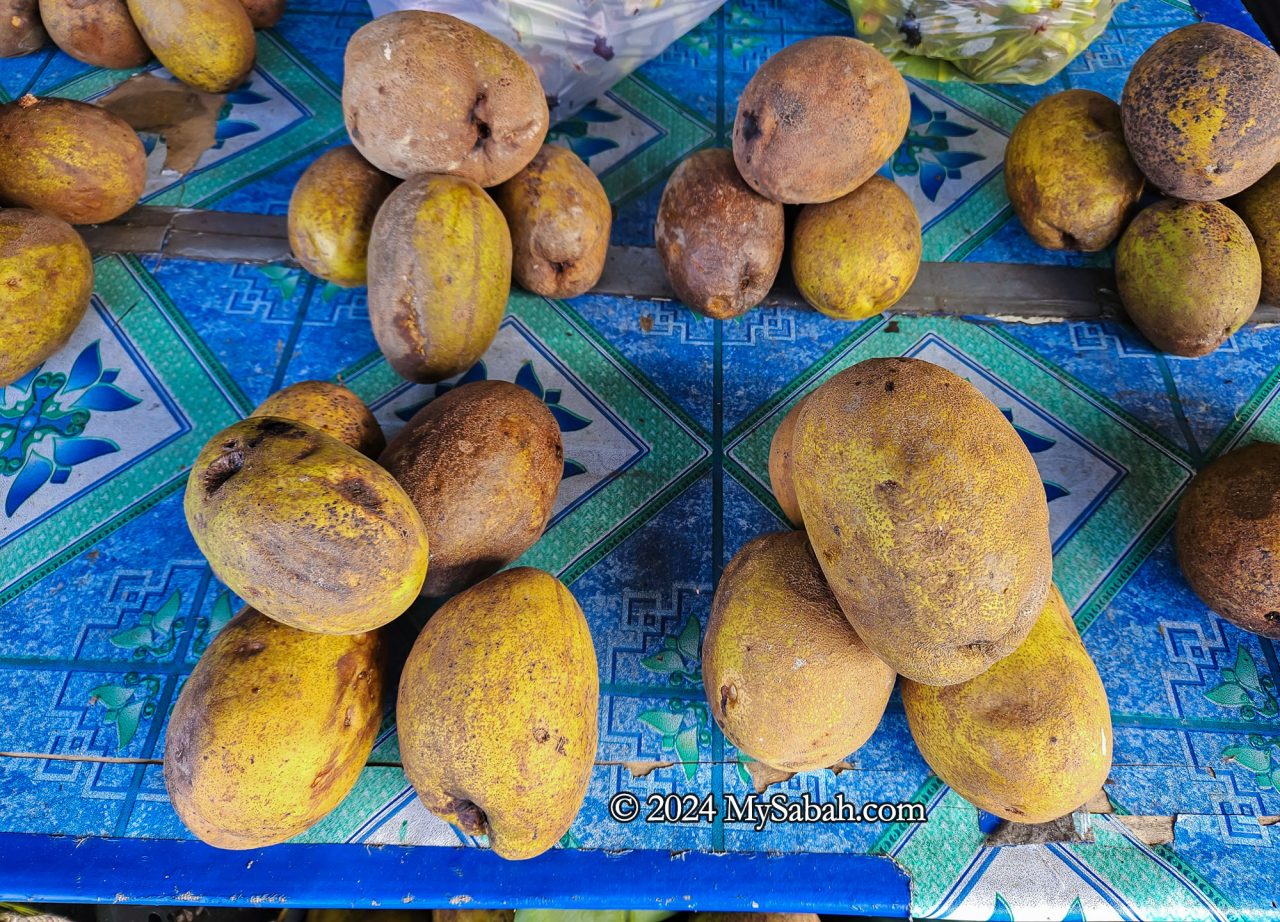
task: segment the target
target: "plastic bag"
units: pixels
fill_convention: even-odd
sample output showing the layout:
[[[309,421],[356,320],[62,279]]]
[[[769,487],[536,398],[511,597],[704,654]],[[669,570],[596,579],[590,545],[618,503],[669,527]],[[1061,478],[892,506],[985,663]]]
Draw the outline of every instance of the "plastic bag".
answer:
[[[848,0],[858,36],[884,52],[909,76],[935,80],[967,79],[974,82],[1039,84],[1049,80],[1081,53],[1106,27],[1119,0]]]
[[[537,72],[548,98],[553,122],[570,116],[715,12],[725,0],[369,0],[374,17],[398,10],[417,9],[451,14],[478,27],[512,46]]]

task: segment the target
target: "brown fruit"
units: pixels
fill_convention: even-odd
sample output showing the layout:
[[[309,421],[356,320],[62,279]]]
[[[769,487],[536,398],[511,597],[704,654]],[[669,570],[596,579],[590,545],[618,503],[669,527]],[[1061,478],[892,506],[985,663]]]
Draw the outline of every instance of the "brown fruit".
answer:
[[[747,543],[726,566],[716,590],[702,650],[702,677],[711,713],[732,744],[764,765],[794,773],[830,767],[860,748],[878,727],[896,680],[895,671],[871,653],[845,617],[827,584],[803,531],[767,534]]]
[[[241,0],[254,29],[263,29],[272,27],[277,24],[284,14],[286,6],[286,0]]]
[[[0,199],[45,212],[74,224],[100,223],[118,217],[138,202],[146,183],[146,154],[137,133],[123,120],[103,108],[71,99],[25,97],[0,109]]]
[[[501,380],[466,383],[425,405],[392,440],[378,462],[405,488],[420,515],[429,537],[430,559],[424,593],[431,596],[452,595],[513,561],[538,540],[550,518],[563,471],[563,449],[559,426],[543,402],[522,387]]]
[[[740,315],[760,303],[767,296],[780,267],[784,245],[784,208],[754,191],[737,172],[730,150],[708,149],[691,154],[674,170],[663,192],[655,225],[655,243],[671,286],[682,301],[693,310],[714,319],[727,319]]]
[[[83,318],[92,294],[94,273],[92,258],[80,235],[67,223],[55,217],[24,209],[0,209],[0,387],[11,384],[61,349]]]
[[[549,114],[544,92],[531,67],[508,46],[474,26],[448,15],[417,10],[405,10],[384,15],[361,27],[349,40],[344,57],[343,107],[347,130],[354,144],[371,163],[401,179],[423,173],[452,173],[488,187],[502,182],[519,172],[536,154],[547,133]]]
[[[612,216],[610,203],[602,185],[587,165],[572,151],[557,145],[544,145],[534,159],[513,178],[494,189],[492,196],[507,218],[512,237],[514,278],[522,287],[546,297],[571,298],[589,291],[601,277],[607,255]]]
[[[864,42],[845,36],[821,36],[790,44],[765,61],[746,86],[740,98],[733,128],[733,154],[739,171],[748,184],[771,200],[787,203],[827,202],[848,194],[872,176],[896,150],[907,130],[911,99],[905,81],[885,56]]]
[[[1214,612],[1243,629],[1274,639],[1280,639],[1280,444],[1257,442],[1231,451],[1212,462],[1193,479],[1183,496],[1177,515],[1175,535],[1178,563],[1191,588]]]
[[[1243,33],[1220,24],[1203,22],[1181,27],[1159,38],[1135,63],[1126,82],[1121,102],[1124,135],[1134,159],[1152,184],[1167,196],[1196,201],[1218,200],[1244,190],[1280,162],[1280,116],[1275,105],[1280,96],[1280,60],[1275,51]]]
[[[1021,223],[1038,245],[1049,249],[1094,252],[1109,246],[1119,235],[1143,189],[1144,178],[1125,146],[1119,106],[1105,95],[1088,90],[1074,89],[1053,94],[1037,102],[1017,123],[1004,152],[1004,172],[1007,195]]]
[[[312,274],[342,287],[363,286],[367,280],[367,254],[372,227],[379,209],[396,185],[396,181],[367,162],[352,145],[344,145],[327,151],[310,165],[295,185],[288,207],[288,233],[291,250],[302,267]]]
[[[375,338],[388,361],[400,375],[410,380],[429,383],[443,380],[469,369],[492,343],[503,318],[509,292],[512,257],[510,233],[504,216],[483,189],[463,177],[426,174],[408,179],[390,194],[374,221],[368,252],[368,307]]]
[[[1230,206],[1244,221],[1254,239],[1260,255],[1262,276],[1261,296],[1263,300],[1273,304],[1280,304],[1280,166],[1277,166],[1259,181],[1231,201]]]
[[[40,0],[40,14],[47,31],[59,48],[72,57],[94,66],[112,69],[136,68],[148,62],[152,55],[132,19],[125,0]]]
[[[47,39],[47,34],[41,22],[38,6],[38,0],[0,0],[0,58],[19,57],[33,52],[44,46]]]
[[[380,425],[372,413],[356,394],[341,385],[321,380],[309,380],[295,383],[269,396],[251,413],[253,417],[275,416],[309,425],[356,449],[368,457],[376,458],[385,448],[386,441]]]
[[[797,528],[803,527],[801,513],[795,491],[792,468],[793,461],[792,438],[803,400],[795,404],[782,419],[771,441],[768,463],[770,484],[776,500],[790,523]]]

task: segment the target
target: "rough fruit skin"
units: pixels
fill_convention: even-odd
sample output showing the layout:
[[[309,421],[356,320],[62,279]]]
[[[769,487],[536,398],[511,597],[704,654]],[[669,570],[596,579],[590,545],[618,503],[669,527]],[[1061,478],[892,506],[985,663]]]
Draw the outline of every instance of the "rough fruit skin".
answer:
[[[739,102],[733,128],[733,155],[742,178],[760,194],[783,204],[826,202],[850,193],[873,175],[900,145],[908,126],[910,99],[906,82],[886,57],[865,42],[842,36],[820,36],[788,45],[765,61],[745,87]]]
[[[1261,296],[1263,300],[1273,304],[1280,304],[1280,167],[1277,167],[1248,189],[1230,202],[1230,206],[1244,221],[1252,235],[1260,255],[1262,276]]]
[[[378,210],[396,185],[396,181],[367,162],[353,146],[345,145],[327,151],[310,165],[293,188],[288,209],[288,235],[292,253],[302,267],[312,274],[342,287],[364,286],[367,280],[367,257],[371,231]]]
[[[427,383],[444,380],[470,368],[493,342],[505,310],[511,284],[512,244],[505,217],[487,194],[473,182],[458,176],[421,175],[406,181],[390,194],[377,216],[370,239],[368,308],[376,340],[393,368],[408,380]]]
[[[713,319],[731,319],[758,305],[769,293],[780,266],[784,249],[785,219],[783,206],[756,193],[737,172],[730,150],[708,149],[691,154],[674,170],[663,191],[655,223],[655,243],[666,274],[679,299],[696,312]]]
[[[904,676],[930,685],[948,685],[971,679],[1011,652],[1026,638],[1048,595],[1052,562],[1045,491],[1034,463],[1016,431],[996,407],[966,380],[934,364],[913,359],[867,359],[837,374],[805,398],[793,437],[793,480],[809,538],[831,588],[848,619],[870,650]]]
[[[1280,445],[1258,442],[1228,452],[1204,468],[1191,482],[1183,496],[1177,515],[1175,539],[1179,567],[1194,591],[1215,613],[1241,628],[1274,639],[1280,639]]]
[[[24,209],[0,209],[0,387],[13,383],[59,350],[74,332],[88,307],[93,287],[94,270],[91,255],[78,233],[61,219]]]
[[[226,849],[249,849],[279,843],[311,827],[335,808],[353,787],[370,753],[382,717],[383,649],[377,632],[333,637],[295,630],[246,607],[226,625],[206,650],[180,692],[167,726],[163,773],[170,798],[185,826],[206,843]]]
[[[877,728],[894,686],[897,674],[868,650],[848,622],[827,585],[803,531],[768,534],[747,543],[726,566],[716,590],[702,650],[702,676],[710,710],[727,738],[739,749],[768,766],[793,772],[827,768],[859,749]]]
[[[1142,192],[1145,180],[1125,145],[1119,106],[1101,93],[1074,88],[1048,96],[1030,108],[1017,123],[1004,152],[1004,176],[1007,195],[1024,228],[1037,244],[1048,249],[1094,252],[1107,248],[1118,236]]]
[[[8,202],[52,214],[72,224],[100,223],[119,216],[136,204],[144,189],[146,178],[146,152],[136,132],[118,116],[97,106],[68,99],[27,96],[0,108],[0,197]]]
[[[40,15],[46,29],[59,48],[76,59],[95,66],[111,69],[122,69],[138,67],[148,62],[152,55],[132,19],[125,0],[40,0]]]
[[[799,213],[792,233],[791,266],[794,279],[803,297],[817,310],[836,319],[865,319],[891,307],[908,291],[917,274],[922,256],[922,233],[919,217],[908,195],[893,182],[876,175],[848,195],[831,202],[805,206]]]
[[[252,69],[256,56],[256,41],[249,16],[240,0],[128,0],[129,12],[146,43],[164,66],[183,83],[208,93],[223,93],[239,85]]]
[[[341,385],[321,380],[308,380],[293,384],[269,396],[252,412],[251,417],[278,417],[311,426],[335,438],[371,458],[376,458],[386,446],[386,440],[380,425],[370,410],[356,394]]]
[[[457,174],[487,187],[506,181],[522,169],[539,150],[548,131],[549,113],[544,92],[532,68],[507,45],[476,27],[446,14],[406,9],[385,15],[356,30],[346,47],[342,101],[347,130],[354,144],[371,163],[400,179],[423,173]]]
[[[479,381],[457,387],[424,406],[393,439],[378,461],[405,488],[421,517],[430,540],[430,563],[423,591],[428,596],[450,596],[512,562],[539,539],[549,521],[564,468],[562,440],[558,424],[544,403],[523,387],[504,381]]]
[[[286,0],[240,0],[245,9],[255,30],[269,28],[277,24],[284,14],[286,6]]]
[[[0,58],[20,57],[42,48],[48,38],[41,22],[37,0],[0,0]]]
[[[402,614],[418,596],[427,569],[428,537],[409,498],[389,474],[356,450],[310,426],[276,417],[254,417],[235,423],[211,439],[197,457],[188,480],[184,507],[191,532],[217,577],[246,602],[273,619],[297,628],[327,634],[356,634],[378,628]]]
[[[782,419],[771,440],[768,467],[771,489],[787,520],[796,528],[803,528],[803,523],[793,481],[793,457],[792,440],[800,409],[803,403],[803,399],[795,404]]]
[[[1218,200],[1245,190],[1280,161],[1280,119],[1275,106],[1280,94],[1280,59],[1272,49],[1234,29],[1219,24],[1203,22],[1185,26],[1158,39],[1135,63],[1126,82],[1121,103],[1124,135],[1135,161],[1155,187],[1168,196],[1195,201]]]
[[[1190,357],[1209,354],[1244,324],[1259,303],[1262,275],[1260,255],[1245,223],[1226,206],[1216,202],[1186,202],[1166,198],[1142,210],[1125,231],[1116,250],[1115,265],[1118,290],[1129,318],[1154,345],[1163,352]]]
[[[1017,649],[981,675],[964,683],[938,688],[904,679],[900,690],[911,733],[924,759],[941,779],[978,808],[1018,823],[1044,823],[1073,812],[1101,790],[1112,765],[1112,727],[1107,695],[1096,668],[1082,642],[1059,591],[1054,587],[1030,634]]]
[[[516,281],[528,290],[546,297],[569,298],[588,292],[598,281],[605,265],[612,221],[611,205],[602,185],[587,165],[572,151],[557,145],[544,145],[534,159],[521,171],[494,190],[493,197],[507,219],[513,243],[513,268]]]
[[[516,568],[495,575],[451,599],[426,623],[407,659],[399,686],[397,722],[403,768],[426,808],[471,835],[488,835],[490,847],[504,859],[529,859],[554,846],[569,828],[583,802],[596,753],[599,688],[596,657],[586,620],[570,591],[550,574],[530,568]]]

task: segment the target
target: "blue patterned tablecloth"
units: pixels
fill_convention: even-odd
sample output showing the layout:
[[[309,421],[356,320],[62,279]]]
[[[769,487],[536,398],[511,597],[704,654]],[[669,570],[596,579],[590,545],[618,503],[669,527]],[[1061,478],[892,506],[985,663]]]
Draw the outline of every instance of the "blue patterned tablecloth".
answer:
[[[586,805],[559,850],[526,864],[493,861],[419,805],[399,768],[390,719],[354,792],[334,814],[292,844],[246,856],[193,844],[167,801],[159,764],[167,715],[192,664],[239,604],[213,576],[187,533],[181,509],[185,470],[204,441],[284,383],[338,377],[370,403],[390,433],[439,389],[399,381],[374,347],[363,293],[332,289],[294,269],[104,256],[92,308],[68,347],[0,396],[0,750],[79,756],[89,761],[0,758],[0,896],[334,903],[533,903],[857,909],[967,919],[1280,919],[1280,668],[1275,645],[1220,621],[1192,595],[1174,565],[1169,530],[1176,499],[1197,466],[1246,439],[1280,439],[1280,330],[1247,328],[1204,360],[1158,356],[1130,328],[1100,323],[1017,324],[894,316],[843,324],[806,312],[764,308],[728,324],[703,321],[680,306],[591,296],[560,303],[516,293],[494,348],[467,376],[515,380],[543,398],[561,423],[568,462],[552,527],[524,560],[560,574],[583,604],[596,644],[603,687],[599,758]],[[605,806],[616,791],[747,794],[748,768],[710,720],[698,677],[701,634],[721,567],[749,537],[783,527],[765,472],[771,431],[796,398],[836,371],[870,355],[917,355],[964,374],[1011,416],[1040,467],[1050,498],[1057,579],[1104,677],[1115,723],[1115,767],[1105,789],[1113,810],[1090,815],[1085,841],[984,848],[990,822],[932,776],[911,742],[896,695],[877,733],[843,773],[804,773],[774,789],[796,796],[927,803],[929,823],[775,826],[761,832],[723,821],[683,826],[616,823]],[[838,3],[730,0],[723,10],[553,133],[597,169],[616,208],[615,243],[647,244],[664,178],[689,151],[726,142],[739,92],[765,57],[803,36],[851,30]],[[1020,114],[1040,96],[1071,85],[1118,96],[1130,65],[1156,37],[1198,16],[1184,0],[1128,0],[1104,35],[1058,79],[1040,88],[912,84],[911,133],[886,169],[911,195],[924,218],[926,259],[1088,263],[1035,248],[1010,213],[1000,174],[1003,144]],[[341,137],[341,49],[369,14],[362,0],[294,0],[281,25],[261,34],[253,79],[226,99],[214,146],[181,183],[154,172],[148,202],[280,214],[304,166]],[[0,91],[98,99],[126,78],[47,52],[0,64]],[[1146,845],[1121,816],[1173,817],[1170,841]],[[1233,0],[1202,6],[1209,17],[1251,27]],[[636,779],[627,764],[663,763]]]

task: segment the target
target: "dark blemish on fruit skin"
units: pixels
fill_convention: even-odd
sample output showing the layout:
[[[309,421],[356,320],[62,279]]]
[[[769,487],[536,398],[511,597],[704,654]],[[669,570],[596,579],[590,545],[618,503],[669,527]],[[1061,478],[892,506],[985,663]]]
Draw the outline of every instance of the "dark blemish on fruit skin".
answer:
[[[235,651],[236,655],[245,658],[258,655],[266,649],[265,644],[261,641],[253,640],[242,643]]]
[[[1269,611],[1264,616],[1264,620],[1273,623],[1280,623],[1280,611]]]
[[[244,462],[244,453],[237,448],[224,446],[224,453],[213,460],[206,469],[203,476],[204,486],[206,493],[211,495],[243,468]]]
[[[884,388],[885,392],[889,393],[893,392],[894,388],[894,382],[891,380],[885,382]]]
[[[741,124],[740,135],[744,141],[749,143],[757,139],[762,135],[762,131],[760,127],[757,114],[750,111],[746,111],[741,113],[739,117]]]
[[[344,498],[354,504],[369,510],[378,510],[383,503],[383,498],[374,487],[360,477],[352,476],[339,481],[335,486],[335,490]]]
[[[544,743],[548,741],[550,736],[549,732],[543,728],[538,728],[534,730],[533,735],[536,742],[540,743]]]

